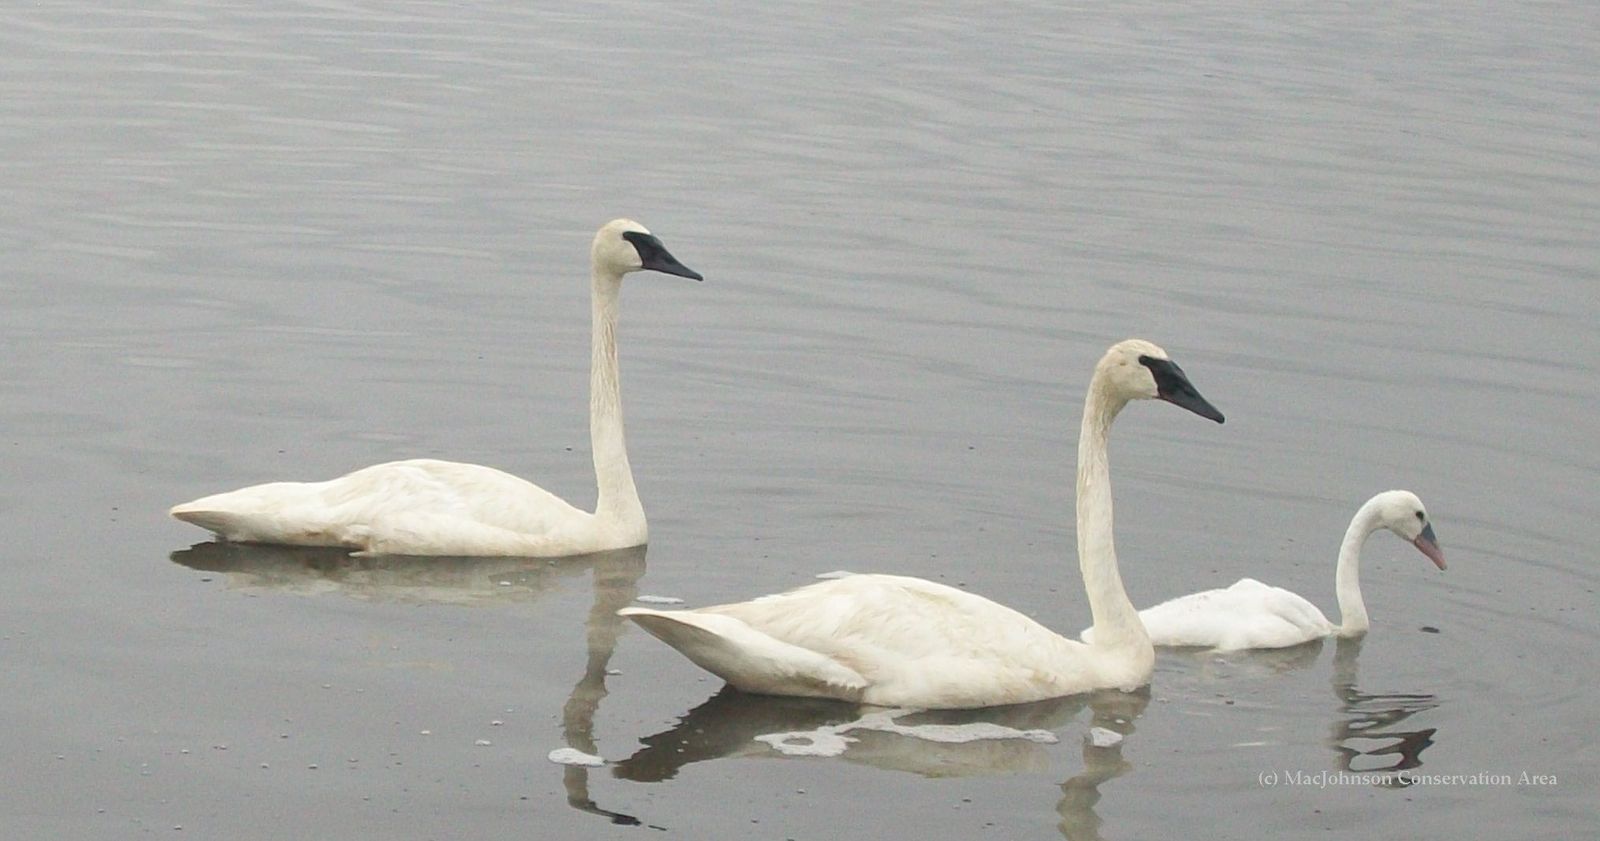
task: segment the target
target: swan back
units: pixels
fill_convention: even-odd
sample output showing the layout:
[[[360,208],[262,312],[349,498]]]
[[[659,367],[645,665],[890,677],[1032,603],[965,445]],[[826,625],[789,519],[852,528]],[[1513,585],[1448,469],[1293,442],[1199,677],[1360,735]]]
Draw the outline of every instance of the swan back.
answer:
[[[620,613],[737,688],[756,693],[835,698],[881,705],[956,708],[1027,702],[1108,686],[1131,690],[1148,681],[1148,666],[1063,638],[1023,614],[975,594],[916,578],[888,575],[854,575],[744,602],[678,612],[629,607]]]
[[[1296,645],[1328,635],[1335,628],[1312,603],[1291,591],[1245,577],[1228,588],[1211,590],[1176,598],[1141,611],[1139,615],[1155,645],[1174,647],[1210,647],[1223,651],[1278,648]],[[1091,639],[1093,628],[1084,632],[1084,639]]]

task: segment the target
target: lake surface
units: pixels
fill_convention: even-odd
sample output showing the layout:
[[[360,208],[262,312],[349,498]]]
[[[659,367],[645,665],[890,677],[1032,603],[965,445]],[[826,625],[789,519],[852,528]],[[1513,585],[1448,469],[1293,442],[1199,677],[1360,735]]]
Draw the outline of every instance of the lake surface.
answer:
[[[0,529],[7,582],[0,592],[1,825],[15,838],[637,838],[651,827],[689,839],[1312,837],[1580,837],[1596,827],[1600,438],[1600,16],[1585,1],[1448,9],[1432,4],[860,4],[600,3],[558,13],[511,3],[346,2],[109,4],[66,0],[0,10]],[[1446,573],[1384,533],[1368,543],[1363,580],[1375,629],[1364,642],[1249,656],[1163,651],[1150,691],[857,725],[863,710],[736,695],[612,612],[643,594],[703,605],[773,592],[837,569],[913,574],[970,588],[1073,635],[1089,621],[1074,559],[1072,473],[1083,386],[1104,347],[1131,334],[1160,342],[1229,421],[1220,427],[1153,403],[1124,413],[1111,454],[1123,575],[1137,605],[1251,576],[1294,589],[1332,612],[1332,562],[1349,516],[1373,492],[1404,486],[1424,498],[1451,563]],[[261,480],[325,477],[394,457],[433,456],[498,465],[586,506],[594,497],[587,441],[588,239],[602,221],[637,217],[707,281],[635,274],[624,289],[621,346],[630,453],[652,528],[649,550],[557,561],[381,560],[216,544],[164,514],[172,503]],[[837,756],[792,756],[756,736],[824,731],[856,738]],[[1048,738],[934,742],[929,724],[1048,730]],[[551,763],[560,747],[604,757],[603,768]],[[1095,726],[1124,737],[1118,745],[1086,741]]]

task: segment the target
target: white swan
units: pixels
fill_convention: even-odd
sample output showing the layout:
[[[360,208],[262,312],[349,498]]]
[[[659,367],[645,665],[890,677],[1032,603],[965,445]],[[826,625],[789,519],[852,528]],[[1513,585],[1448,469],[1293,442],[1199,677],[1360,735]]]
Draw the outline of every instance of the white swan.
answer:
[[[1220,650],[1269,649],[1293,646],[1333,634],[1342,637],[1360,636],[1370,628],[1358,581],[1360,550],[1370,534],[1384,527],[1417,546],[1441,571],[1447,566],[1422,502],[1410,491],[1395,490],[1377,494],[1360,507],[1349,525],[1341,546],[1336,571],[1336,590],[1342,623],[1333,625],[1313,604],[1295,593],[1245,577],[1226,589],[1215,589],[1176,598],[1138,612],[1154,645],[1210,647]],[[1091,627],[1080,635],[1087,642],[1095,638],[1099,632]]]
[[[592,243],[592,343],[590,413],[591,446],[598,488],[596,510],[591,514],[520,478],[489,467],[426,458],[377,464],[325,482],[275,482],[205,497],[173,507],[170,515],[214,532],[224,540],[298,545],[347,547],[368,554],[490,556],[561,556],[637,546],[647,542],[647,524],[626,455],[616,345],[618,296],[624,274],[646,269],[699,280],[703,277],[679,262],[650,231],[632,220],[618,219],[601,226]]]
[[[1132,690],[1149,682],[1155,653],[1120,580],[1114,550],[1107,442],[1111,421],[1131,399],[1162,398],[1220,423],[1224,416],[1202,398],[1163,350],[1147,342],[1132,339],[1112,346],[1097,365],[1087,393],[1079,443],[1077,483],[1077,535],[1080,566],[1099,638],[1090,646],[1058,635],[1015,610],[958,589],[915,578],[886,575],[854,575],[747,602],[682,611],[661,611],[632,607],[619,611],[696,663],[741,690],[764,694],[823,697],[877,705],[928,708],[970,708],[1026,702],[1106,688]]]

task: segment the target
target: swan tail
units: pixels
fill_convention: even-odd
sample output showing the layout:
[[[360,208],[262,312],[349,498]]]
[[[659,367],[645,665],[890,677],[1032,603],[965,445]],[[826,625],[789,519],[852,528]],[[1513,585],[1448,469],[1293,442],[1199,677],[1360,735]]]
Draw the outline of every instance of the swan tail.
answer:
[[[169,511],[170,516],[212,532],[221,539],[229,541],[311,546],[354,547],[362,542],[349,529],[324,518],[307,518],[286,513],[287,503],[297,502],[305,486],[298,483],[277,483],[208,496],[174,506]]]
[[[738,689],[751,693],[829,698],[859,702],[869,682],[856,671],[822,654],[778,640],[731,616],[685,611],[660,611],[630,606],[618,612],[701,667]]]
[[[173,506],[169,511],[169,515],[179,520],[213,532],[220,536],[226,537],[230,533],[236,531],[239,525],[236,515],[231,512],[215,510],[193,502]]]

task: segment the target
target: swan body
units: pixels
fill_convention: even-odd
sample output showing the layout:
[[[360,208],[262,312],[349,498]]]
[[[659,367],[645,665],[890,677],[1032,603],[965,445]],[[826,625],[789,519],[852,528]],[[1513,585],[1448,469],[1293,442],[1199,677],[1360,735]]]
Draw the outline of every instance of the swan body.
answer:
[[[617,219],[599,228],[591,247],[592,333],[590,432],[598,489],[596,511],[586,512],[522,478],[486,466],[429,459],[395,461],[363,468],[335,479],[319,482],[273,482],[209,496],[172,507],[171,516],[212,531],[223,540],[296,545],[345,547],[366,554],[493,556],[562,556],[644,545],[648,539],[647,525],[626,454],[616,348],[617,302],[624,274],[646,269],[700,280],[702,276],[678,262],[648,230],[632,220]]]
[[[1063,637],[1016,611],[982,597],[926,580],[892,575],[854,575],[744,602],[675,612],[631,607],[618,612],[739,690],[763,694],[820,697],[877,705],[928,708],[970,708],[1027,702],[1107,688],[1132,690],[1149,682],[1155,653],[1123,588],[1117,568],[1112,538],[1112,510],[1106,447],[1111,421],[1131,399],[1161,398],[1221,423],[1223,416],[1201,397],[1163,350],[1145,341],[1130,340],[1114,345],[1098,363],[1087,393],[1079,449],[1077,504],[1080,567],[1100,638],[1092,645]]]
[[[1246,577],[1225,589],[1214,589],[1176,598],[1138,612],[1154,645],[1205,647],[1221,650],[1268,649],[1290,647],[1328,636],[1355,637],[1363,634],[1371,627],[1358,584],[1360,550],[1368,536],[1378,529],[1388,529],[1412,543],[1442,570],[1447,565],[1420,499],[1410,492],[1398,490],[1380,493],[1361,506],[1347,529],[1336,570],[1336,590],[1340,607],[1340,624],[1331,623],[1315,605],[1293,592]],[[1097,632],[1092,627],[1081,634],[1086,642]]]

